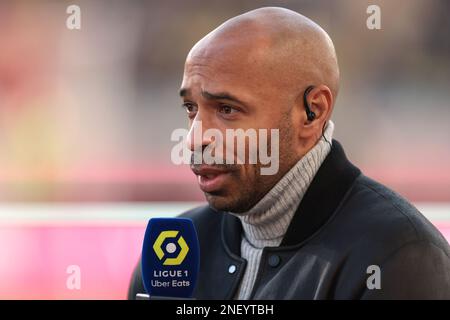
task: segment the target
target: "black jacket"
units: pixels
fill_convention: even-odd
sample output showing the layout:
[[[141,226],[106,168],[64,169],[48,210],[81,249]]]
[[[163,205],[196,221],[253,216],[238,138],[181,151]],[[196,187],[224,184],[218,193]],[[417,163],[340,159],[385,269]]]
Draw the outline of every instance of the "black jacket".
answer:
[[[332,149],[317,173],[299,206],[280,246],[264,248],[259,269],[251,299],[450,299],[450,249],[448,243],[434,226],[417,210],[403,198],[389,189],[365,176],[348,161],[341,146],[337,141],[333,141]],[[194,296],[198,299],[233,299],[244,273],[246,261],[240,257],[240,248],[242,228],[238,218],[205,206],[187,212],[182,215],[193,219],[198,232],[201,251],[201,261],[200,272]],[[136,293],[144,293],[139,263],[133,275],[129,291],[129,298],[134,299]],[[368,289],[367,282],[373,283],[371,264],[379,267],[381,289]],[[230,273],[230,265],[236,266],[235,273]]]

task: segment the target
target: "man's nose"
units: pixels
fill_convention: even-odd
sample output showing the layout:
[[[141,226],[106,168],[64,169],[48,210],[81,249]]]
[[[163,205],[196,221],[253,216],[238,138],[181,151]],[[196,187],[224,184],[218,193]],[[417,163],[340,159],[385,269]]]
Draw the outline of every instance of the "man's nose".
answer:
[[[192,123],[191,127],[186,138],[186,142],[189,149],[193,152],[198,151],[196,152],[201,152],[204,148],[213,142],[211,138],[205,137],[204,133],[208,128],[208,123],[197,116]]]

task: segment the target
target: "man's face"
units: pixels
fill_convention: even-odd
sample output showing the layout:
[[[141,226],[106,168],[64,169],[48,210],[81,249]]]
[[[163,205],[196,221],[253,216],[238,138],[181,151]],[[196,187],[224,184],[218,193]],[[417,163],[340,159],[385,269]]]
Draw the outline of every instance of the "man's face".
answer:
[[[238,146],[234,146],[234,164],[191,164],[191,168],[197,176],[199,185],[210,205],[215,209],[239,213],[247,211],[259,201],[293,165],[299,158],[294,152],[296,145],[296,132],[292,121],[294,110],[292,97],[284,93],[272,80],[265,64],[256,61],[244,54],[221,54],[219,49],[217,54],[197,54],[191,55],[186,62],[183,80],[180,92],[189,120],[190,130],[187,143],[192,151],[205,149],[214,140],[204,137],[194,142],[194,131],[201,125],[203,135],[207,129],[218,129],[225,139],[227,129],[269,129],[279,129],[279,168],[274,175],[261,175],[261,162],[250,164],[247,156],[244,164],[236,164]],[[213,150],[225,156],[225,149],[231,147],[224,138],[224,149],[218,147]],[[270,153],[272,141],[269,133],[267,149]],[[248,139],[246,139],[246,156],[249,151]],[[258,155],[259,149],[258,143],[256,150]]]

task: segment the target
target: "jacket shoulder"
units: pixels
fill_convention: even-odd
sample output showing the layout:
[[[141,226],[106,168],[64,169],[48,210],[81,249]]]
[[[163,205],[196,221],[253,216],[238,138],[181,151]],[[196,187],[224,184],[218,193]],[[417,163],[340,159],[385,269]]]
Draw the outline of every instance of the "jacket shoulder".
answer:
[[[366,176],[362,175],[356,180],[356,197],[362,197],[363,203],[367,203],[367,209],[368,221],[372,222],[374,228],[382,228],[386,230],[392,229],[396,234],[403,235],[406,241],[424,241],[448,248],[448,244],[442,235],[430,221],[415,207],[406,199],[394,191],[380,183]],[[386,228],[388,224],[391,228]]]
[[[368,259],[382,261],[392,254],[406,245],[420,242],[435,246],[443,251],[445,255],[450,256],[450,247],[445,239],[436,227],[407,200],[387,187],[361,174],[356,179],[353,185],[341,202],[333,216],[312,241],[316,245],[323,245],[335,252],[346,252],[349,257],[354,257],[358,259]]]
[[[326,229],[331,232],[323,232],[317,241],[325,242],[328,250],[332,248],[331,253],[339,256],[340,275],[336,287],[341,289],[335,293],[335,298],[370,299],[413,299],[450,297],[450,248],[446,240],[430,221],[405,198],[378,182],[361,174],[356,180],[352,188],[348,193]],[[368,267],[378,266],[381,274],[382,290],[367,290],[366,283],[368,276]]]

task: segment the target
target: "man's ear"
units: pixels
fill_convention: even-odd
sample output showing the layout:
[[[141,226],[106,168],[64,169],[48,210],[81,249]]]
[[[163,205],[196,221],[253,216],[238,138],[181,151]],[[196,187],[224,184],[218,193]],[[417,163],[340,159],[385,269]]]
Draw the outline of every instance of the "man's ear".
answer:
[[[324,124],[330,119],[334,103],[334,98],[330,89],[325,85],[320,85],[312,88],[307,94],[305,99],[308,104],[308,106],[304,105],[303,94],[298,103],[301,103],[304,111],[302,114],[301,123],[301,130],[299,130],[300,138],[307,141],[313,138],[314,143],[321,137]],[[307,109],[309,105],[309,110],[315,114],[314,119],[309,120],[307,114]]]

